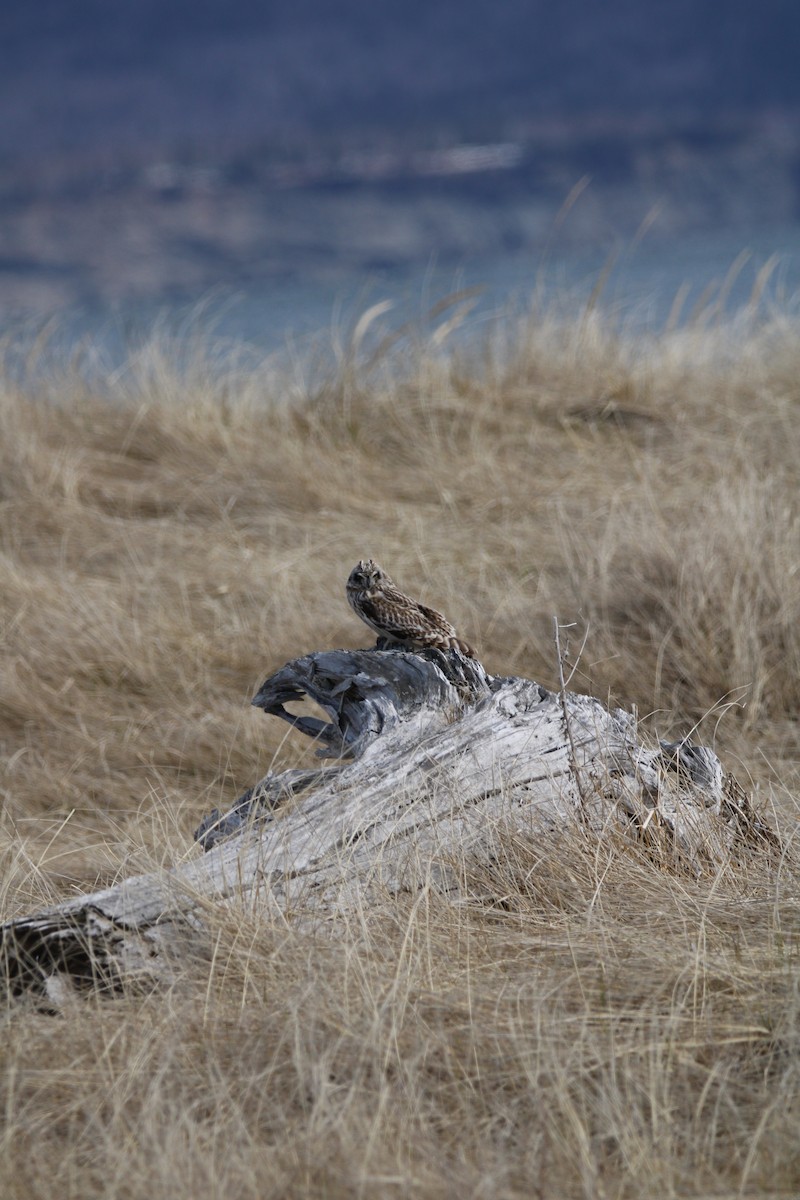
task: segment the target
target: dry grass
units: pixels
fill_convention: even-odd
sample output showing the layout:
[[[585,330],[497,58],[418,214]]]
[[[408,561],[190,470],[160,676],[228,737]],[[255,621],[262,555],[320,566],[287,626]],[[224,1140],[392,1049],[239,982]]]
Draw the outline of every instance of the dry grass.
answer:
[[[800,678],[800,360],[796,324],[783,317],[625,341],[592,312],[570,323],[544,312],[479,352],[441,351],[445,331],[419,347],[398,343],[369,358],[367,320],[331,370],[211,368],[198,349],[181,375],[155,345],[96,393],[75,372],[17,389],[9,378],[0,394],[0,575],[3,914],[10,915],[192,852],[189,833],[207,810],[226,806],[277,758],[287,766],[308,751],[247,704],[266,673],[307,649],[366,643],[343,598],[343,580],[355,559],[369,554],[451,616],[493,670],[555,682],[552,614],[574,624],[573,651],[589,633],[573,686],[638,707],[663,737],[697,728],[791,834],[797,817]],[[757,865],[709,883],[661,873],[632,853],[602,860],[577,831],[546,848],[501,831],[493,870],[466,862],[473,900],[457,907],[431,889],[357,913],[332,930],[220,909],[209,913],[210,933],[170,993],[86,1003],[58,1018],[14,1009],[4,1036],[3,1197],[579,1197],[796,1195],[800,1189],[798,876],[789,859],[777,874]]]

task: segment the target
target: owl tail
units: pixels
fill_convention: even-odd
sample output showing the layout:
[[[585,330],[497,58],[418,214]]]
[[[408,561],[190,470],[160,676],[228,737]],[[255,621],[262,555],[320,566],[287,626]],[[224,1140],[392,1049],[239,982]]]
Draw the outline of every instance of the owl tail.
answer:
[[[451,642],[451,647],[456,648],[463,656],[477,660],[478,657],[475,651],[468,643],[457,637],[454,637]]]

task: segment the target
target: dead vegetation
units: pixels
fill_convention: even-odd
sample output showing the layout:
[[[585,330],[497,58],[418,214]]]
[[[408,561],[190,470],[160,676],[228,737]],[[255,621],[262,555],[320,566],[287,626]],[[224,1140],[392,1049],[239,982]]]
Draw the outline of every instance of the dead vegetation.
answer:
[[[446,613],[479,649],[488,670],[558,683],[551,617],[569,625],[573,659],[588,632],[571,687],[636,707],[662,738],[698,730],[788,836],[786,859],[694,880],[649,862],[634,848],[600,851],[578,831],[546,850],[510,827],[487,831],[493,854],[459,863],[469,897],[456,906],[431,886],[325,925],[212,906],[192,965],[168,993],[77,1003],[63,1018],[12,1008],[4,1041],[4,1196],[383,1196],[588,1197],[793,1194],[799,1186],[797,1015],[798,881],[791,850],[798,795],[800,378],[796,324],[782,316],[625,340],[592,311],[569,323],[543,311],[480,351],[396,341],[373,353],[366,319],[331,369],[250,370],[194,358],[181,374],[158,345],[142,352],[126,373],[92,388],[78,374],[5,383],[0,398],[0,574],[3,917],[193,854],[189,833],[211,807],[225,808],[277,759],[283,767],[306,760],[307,748],[247,704],[266,674],[305,650],[366,644],[342,594],[349,567],[366,554]]]

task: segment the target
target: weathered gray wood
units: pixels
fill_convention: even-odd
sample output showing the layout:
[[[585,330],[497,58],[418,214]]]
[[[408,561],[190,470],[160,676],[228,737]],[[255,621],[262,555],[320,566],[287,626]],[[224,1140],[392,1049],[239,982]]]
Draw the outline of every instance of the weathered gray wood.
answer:
[[[480,854],[491,823],[508,823],[548,836],[578,821],[598,837],[609,827],[643,839],[659,831],[689,870],[724,862],[734,846],[747,841],[766,847],[775,841],[709,750],[684,743],[647,748],[638,739],[634,718],[586,696],[550,691],[527,679],[488,677],[480,664],[456,653],[381,650],[320,652],[292,661],[266,681],[252,702],[316,740],[320,757],[337,760],[317,769],[269,774],[225,813],[206,817],[195,836],[206,853],[169,871],[130,879],[117,886],[0,926],[2,966],[13,990],[40,989],[58,1000],[65,977],[75,982],[118,986],[135,976],[164,977],[190,929],[202,929],[202,908],[211,899],[275,905],[286,911],[338,911],[365,901],[373,890],[417,887],[424,878],[435,878],[442,887],[457,886],[446,865],[462,854]],[[309,698],[329,716],[327,721],[290,712],[285,705]]]

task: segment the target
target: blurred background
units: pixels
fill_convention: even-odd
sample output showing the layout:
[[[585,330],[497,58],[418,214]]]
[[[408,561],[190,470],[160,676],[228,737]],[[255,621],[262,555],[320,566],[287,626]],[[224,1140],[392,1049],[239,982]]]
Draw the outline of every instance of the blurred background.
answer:
[[[589,292],[602,280],[604,302],[645,325],[683,319],[712,294],[735,307],[769,274],[768,294],[790,302],[800,284],[800,6],[791,0],[571,0],[415,0],[383,5],[361,0],[298,0],[286,5],[250,0],[41,0],[35,5],[9,0],[0,9],[0,299],[6,321],[38,321],[57,313],[74,331],[124,329],[202,303],[229,333],[269,348],[331,322],[332,314],[388,298],[406,315],[465,285],[483,287],[477,319],[537,286]]]

